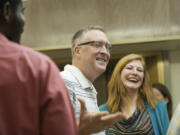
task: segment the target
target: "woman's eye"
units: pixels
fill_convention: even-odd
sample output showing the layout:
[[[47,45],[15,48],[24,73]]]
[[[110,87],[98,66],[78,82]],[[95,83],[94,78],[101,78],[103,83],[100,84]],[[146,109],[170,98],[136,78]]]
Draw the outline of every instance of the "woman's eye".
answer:
[[[143,69],[138,69],[139,72],[143,72]]]
[[[132,67],[126,67],[126,69],[132,69]]]

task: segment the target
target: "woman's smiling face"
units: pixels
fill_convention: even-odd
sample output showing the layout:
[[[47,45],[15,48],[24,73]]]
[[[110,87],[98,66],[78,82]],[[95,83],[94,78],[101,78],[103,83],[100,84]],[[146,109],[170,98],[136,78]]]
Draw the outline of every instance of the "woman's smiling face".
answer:
[[[127,64],[126,65],[123,69],[121,73],[121,77],[122,83],[123,83],[126,90],[139,90],[139,89],[141,86],[143,82],[144,76],[144,68],[140,60],[133,60],[131,61]]]

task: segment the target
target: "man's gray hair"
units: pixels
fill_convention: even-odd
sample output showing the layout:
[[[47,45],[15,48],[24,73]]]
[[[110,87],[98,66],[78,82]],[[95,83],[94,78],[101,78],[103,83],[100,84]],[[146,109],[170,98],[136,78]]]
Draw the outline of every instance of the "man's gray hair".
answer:
[[[72,46],[71,50],[72,56],[73,58],[74,53],[74,49],[76,45],[80,44],[83,37],[88,31],[93,30],[98,30],[104,32],[105,32],[103,27],[101,26],[95,25],[93,26],[88,26],[87,28],[83,28],[77,31],[74,35],[72,39]]]

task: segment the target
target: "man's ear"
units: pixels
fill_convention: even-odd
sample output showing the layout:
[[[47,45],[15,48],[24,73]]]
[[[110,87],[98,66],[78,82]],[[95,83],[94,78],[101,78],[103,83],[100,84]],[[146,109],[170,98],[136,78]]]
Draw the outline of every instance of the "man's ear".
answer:
[[[82,47],[78,46],[75,46],[74,49],[74,55],[79,55],[80,53],[80,48]]]
[[[12,12],[12,7],[9,1],[5,3],[3,7],[3,15],[6,22],[10,22],[12,13],[13,11]]]

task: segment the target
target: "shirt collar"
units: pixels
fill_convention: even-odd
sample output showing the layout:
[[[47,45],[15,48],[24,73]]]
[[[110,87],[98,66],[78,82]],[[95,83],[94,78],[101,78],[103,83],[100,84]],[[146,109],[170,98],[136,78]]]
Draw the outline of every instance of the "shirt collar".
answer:
[[[72,65],[66,65],[64,68],[64,70],[67,70],[73,74],[73,75],[77,80],[81,86],[82,88],[86,89],[89,88],[87,89],[91,88],[89,89],[94,89],[94,86],[93,85],[83,74],[76,66]]]

